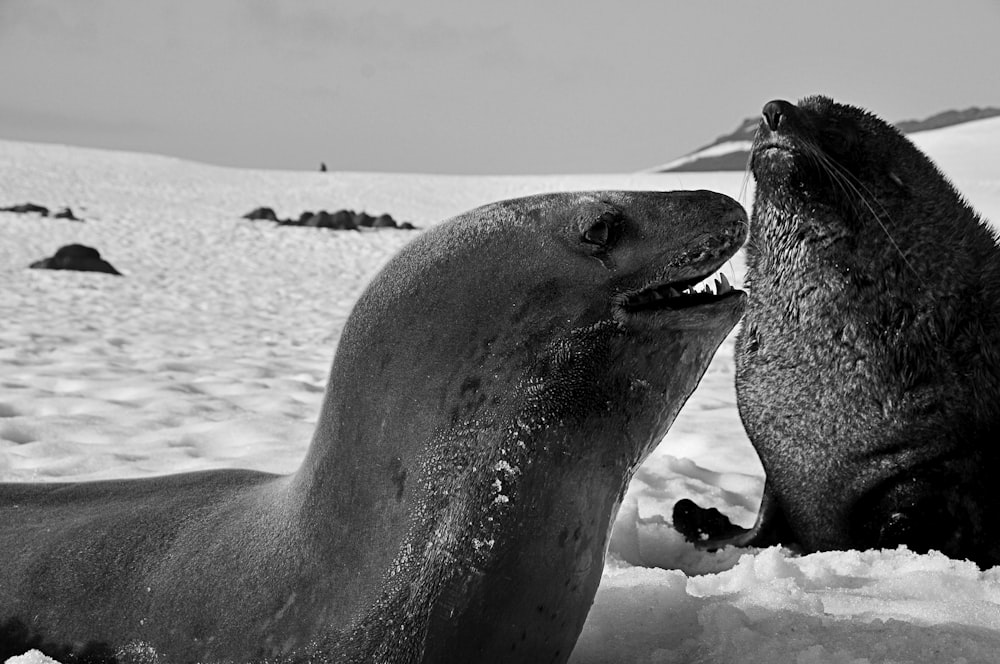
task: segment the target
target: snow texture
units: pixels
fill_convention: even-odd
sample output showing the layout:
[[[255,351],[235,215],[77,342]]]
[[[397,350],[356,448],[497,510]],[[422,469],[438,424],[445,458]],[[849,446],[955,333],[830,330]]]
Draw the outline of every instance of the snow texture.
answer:
[[[141,476],[220,467],[245,467],[286,473],[297,467],[309,442],[339,331],[366,281],[411,237],[412,231],[339,232],[278,226],[239,219],[247,211],[266,204],[287,217],[308,209],[351,208],[413,221],[423,228],[485,202],[546,191],[593,189],[713,189],[750,203],[753,188],[739,172],[527,177],[473,177],[356,173],[311,173],[227,169],[156,156],[0,141],[0,206],[31,201],[56,209],[69,205],[84,223],[0,212],[0,481],[56,481]],[[616,523],[603,581],[572,662],[851,664],[949,662],[971,664],[1000,662],[1000,568],[981,572],[971,563],[901,550],[797,555],[784,551],[698,553],[670,526],[671,505],[682,496],[720,509],[742,525],[752,524],[763,486],[763,472],[736,412],[731,337],[722,348],[674,426],[632,482]],[[932,156],[982,214],[1000,221],[1000,117],[912,136]],[[72,242],[94,246],[126,276],[29,270],[26,265]],[[725,269],[734,285],[742,284],[743,262],[740,254]],[[52,661],[31,651],[8,662],[35,664]]]

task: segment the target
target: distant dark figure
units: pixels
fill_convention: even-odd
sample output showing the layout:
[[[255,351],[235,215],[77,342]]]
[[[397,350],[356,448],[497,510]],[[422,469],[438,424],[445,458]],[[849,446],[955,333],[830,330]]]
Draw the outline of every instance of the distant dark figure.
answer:
[[[52,257],[33,262],[29,267],[33,269],[68,270],[101,272],[116,275],[122,275],[111,264],[101,258],[99,251],[91,247],[78,244],[72,244],[61,247]]]
[[[325,163],[326,162],[321,162],[320,167],[320,171],[323,172],[327,172],[327,167]]]
[[[27,203],[0,208],[0,211],[3,211],[17,213],[37,213],[43,216],[48,216],[49,211],[46,207],[28,202],[30,203]]]
[[[273,209],[269,207],[259,207],[241,217],[250,220],[257,220],[278,221],[278,217]]]

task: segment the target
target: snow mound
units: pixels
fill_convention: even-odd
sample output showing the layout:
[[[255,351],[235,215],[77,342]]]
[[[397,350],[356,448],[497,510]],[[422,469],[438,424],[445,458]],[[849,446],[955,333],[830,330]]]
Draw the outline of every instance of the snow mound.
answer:
[[[766,664],[785,662],[800,664],[935,663],[944,662],[987,663],[1000,661],[1000,568],[981,573],[973,563],[951,560],[939,554],[918,555],[906,550],[824,553],[798,557],[776,547],[741,556],[732,570],[692,578],[679,571],[608,566],[598,597],[572,660],[576,664],[592,664],[621,661],[651,663],[711,662],[715,664]]]

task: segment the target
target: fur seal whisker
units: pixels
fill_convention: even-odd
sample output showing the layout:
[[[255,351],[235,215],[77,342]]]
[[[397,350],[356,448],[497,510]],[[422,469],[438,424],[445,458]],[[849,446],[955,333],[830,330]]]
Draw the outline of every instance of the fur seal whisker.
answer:
[[[744,169],[744,172],[737,198],[744,205],[748,204],[747,195],[751,174],[750,167],[750,158],[748,154],[747,162]]]
[[[892,217],[870,189],[831,155],[821,150],[811,138],[802,137],[792,149],[798,151],[812,163],[818,172],[824,173],[835,187],[842,191],[846,202],[853,206],[862,205],[871,217],[876,222],[906,266],[922,286],[925,286],[923,279],[903,251],[882,219],[883,215],[892,222]],[[754,146],[750,157],[751,163],[756,150],[772,146],[771,142],[765,143],[761,136],[761,126],[755,134]],[[876,205],[881,209],[881,214],[874,209]]]
[[[854,198],[862,203],[879,226],[894,249],[922,286],[926,286],[922,277],[907,257],[882,220],[883,215],[892,222],[892,217],[874,194],[855,176],[831,157],[817,150],[814,146],[810,146],[811,151],[821,162],[829,167],[829,172],[843,187],[848,188],[854,193]],[[872,203],[879,206],[882,212],[882,216],[874,209]]]

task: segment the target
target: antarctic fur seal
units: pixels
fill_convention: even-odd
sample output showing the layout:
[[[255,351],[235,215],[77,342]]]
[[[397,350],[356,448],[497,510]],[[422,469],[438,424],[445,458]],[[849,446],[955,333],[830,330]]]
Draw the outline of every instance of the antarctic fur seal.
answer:
[[[685,500],[675,505],[675,526],[702,546],[791,544],[805,551],[907,547],[921,552],[933,549],[986,566],[1000,564],[1000,494],[995,487],[1000,465],[1000,259],[996,235],[929,160],[895,128],[863,110],[818,95],[793,104],[778,99],[765,105],[749,163],[757,184],[747,254],[748,309],[736,345],[736,390],[741,419],[767,473],[764,495],[756,525],[749,531],[709,520],[714,516]]]
[[[314,438],[300,470],[288,477],[244,470],[217,470],[144,479],[64,484],[0,484],[0,625],[44,651],[110,653],[120,662],[564,662],[570,655],[599,584],[612,520],[632,473],[662,437],[704,372],[715,350],[742,314],[745,296],[723,280],[696,292],[693,286],[716,271],[745,240],[746,214],[734,200],[713,192],[597,192],[542,195],[484,206],[426,232],[389,262],[359,299],[343,329]]]

